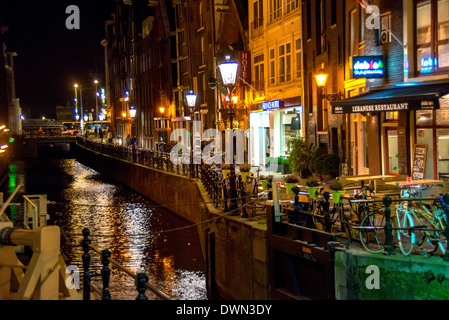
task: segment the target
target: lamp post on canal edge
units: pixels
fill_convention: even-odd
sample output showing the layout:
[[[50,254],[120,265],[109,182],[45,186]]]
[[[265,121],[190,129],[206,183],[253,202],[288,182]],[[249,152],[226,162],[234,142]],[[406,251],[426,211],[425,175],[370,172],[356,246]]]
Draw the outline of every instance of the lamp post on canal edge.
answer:
[[[129,113],[131,117],[131,133],[132,139],[131,137],[132,147],[132,161],[135,162],[136,162],[136,149],[134,137],[135,137],[134,132],[134,121],[136,114],[137,111],[132,105],[129,109]]]
[[[234,116],[233,103],[231,97],[230,97],[235,88],[235,84],[237,76],[238,62],[231,62],[229,56],[226,56],[226,61],[220,64],[219,67],[223,83],[223,85],[226,89],[228,94],[228,99],[226,99],[227,106],[229,111],[229,116],[231,128],[231,133],[233,130],[233,124]],[[235,165],[235,161],[233,147],[232,150],[232,162],[230,165],[230,174],[229,178],[230,190],[230,207],[229,209],[231,212],[237,209],[237,195],[236,184]]]
[[[195,178],[194,171],[193,150],[194,139],[193,132],[194,111],[195,111],[197,95],[192,92],[194,91],[190,90],[190,93],[186,95],[187,105],[189,109],[190,113],[190,117],[191,137],[192,135],[190,153],[191,153],[190,162],[190,176],[191,178]]]

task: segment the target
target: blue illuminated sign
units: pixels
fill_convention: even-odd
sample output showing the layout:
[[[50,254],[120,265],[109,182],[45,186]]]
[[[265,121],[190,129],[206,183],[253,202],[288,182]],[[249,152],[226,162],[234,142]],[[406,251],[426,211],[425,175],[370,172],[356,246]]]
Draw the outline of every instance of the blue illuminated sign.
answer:
[[[435,70],[438,63],[438,61],[436,57],[435,60],[435,64],[432,58],[422,58],[420,64],[421,64],[421,68],[420,72],[423,73],[430,73],[434,71],[434,67],[435,65]]]
[[[357,57],[353,57],[353,78],[383,78],[385,74],[385,62],[383,56],[359,56]]]
[[[263,102],[262,104],[262,108],[264,111],[276,109],[279,109],[283,107],[282,101],[280,100],[274,100],[276,101]]]

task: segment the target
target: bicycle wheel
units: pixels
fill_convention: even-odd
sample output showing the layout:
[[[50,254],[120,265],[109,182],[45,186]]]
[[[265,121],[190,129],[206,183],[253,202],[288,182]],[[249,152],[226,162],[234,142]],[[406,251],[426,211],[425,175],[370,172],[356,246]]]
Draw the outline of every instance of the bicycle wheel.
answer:
[[[434,223],[437,229],[442,230],[440,231],[436,231],[435,234],[435,240],[438,241],[438,246],[441,251],[444,255],[447,249],[447,241],[446,236],[443,230],[445,230],[446,222],[446,217],[444,212],[442,208],[440,207],[434,207],[433,211]]]
[[[414,232],[410,232],[410,230],[415,225],[411,216],[408,212],[402,210],[398,210],[397,213],[398,225],[400,229],[397,233],[399,244],[399,248],[403,255],[408,256],[413,250],[414,245],[416,242],[416,236]]]
[[[314,200],[314,202],[312,206],[311,219],[315,229],[324,231],[325,229],[325,219],[324,212],[321,207],[321,203],[318,201]]]
[[[364,248],[368,251],[372,253],[380,253],[384,251],[385,241],[385,234],[384,230],[385,222],[385,216],[381,213],[374,212],[370,212],[363,217],[360,225],[359,234],[360,240]]]

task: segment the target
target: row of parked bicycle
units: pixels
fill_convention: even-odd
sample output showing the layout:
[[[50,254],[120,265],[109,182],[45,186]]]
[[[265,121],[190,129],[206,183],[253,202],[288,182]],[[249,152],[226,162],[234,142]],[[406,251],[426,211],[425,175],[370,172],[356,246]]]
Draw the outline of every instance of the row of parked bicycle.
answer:
[[[438,194],[438,188],[444,187],[444,183],[423,183],[407,184],[396,183],[398,190],[398,196],[389,198],[392,204],[387,213],[385,202],[382,195],[375,194],[373,185],[363,185],[357,187],[358,193],[345,196],[343,201],[333,201],[333,196],[322,188],[318,188],[315,195],[310,195],[308,202],[302,201],[307,193],[300,187],[293,188],[295,199],[290,206],[284,207],[284,212],[288,214],[289,222],[299,225],[334,233],[343,233],[349,241],[359,241],[364,249],[373,253],[383,253],[388,243],[388,233],[392,234],[391,245],[399,250],[403,255],[418,254],[426,255],[440,252],[444,255],[447,249],[448,226],[449,204],[449,194]],[[423,191],[428,191],[429,196],[423,196]],[[389,230],[385,229],[388,224]]]

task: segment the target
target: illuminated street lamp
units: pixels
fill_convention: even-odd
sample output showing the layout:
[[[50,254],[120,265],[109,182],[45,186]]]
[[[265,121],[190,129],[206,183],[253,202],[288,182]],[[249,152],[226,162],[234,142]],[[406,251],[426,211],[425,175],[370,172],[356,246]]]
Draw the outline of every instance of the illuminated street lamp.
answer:
[[[75,92],[76,110],[81,110],[80,120],[81,118],[80,124],[80,128],[82,133],[84,133],[84,126],[83,122],[84,118],[83,113],[83,105],[82,92],[82,88],[76,83],[74,84]],[[78,109],[78,102],[77,93],[79,87],[80,93],[80,109]]]
[[[190,170],[190,175],[193,179],[194,178],[193,147],[194,138],[193,135],[193,128],[194,112],[196,107],[196,103],[197,95],[192,92],[194,91],[190,90],[189,94],[186,94],[186,99],[190,114],[191,132],[192,137],[191,142],[192,140],[191,149]]]
[[[322,69],[320,69],[318,73],[315,76],[315,78],[318,88],[324,88],[326,84],[328,76],[328,74]]]
[[[132,119],[134,119],[136,115],[137,110],[132,106],[131,106],[129,110],[130,115]]]
[[[231,62],[229,56],[226,56],[226,61],[220,64],[219,67],[222,79],[223,84],[227,91],[229,97],[235,88],[235,84],[237,76],[238,64],[237,62]],[[236,186],[235,165],[234,152],[232,147],[232,163],[230,166],[230,174],[229,178],[230,190],[230,207],[229,209],[231,212],[237,209],[237,193]],[[233,129],[233,120],[234,116],[233,103],[228,98],[227,101],[229,113],[231,126],[231,132]]]

